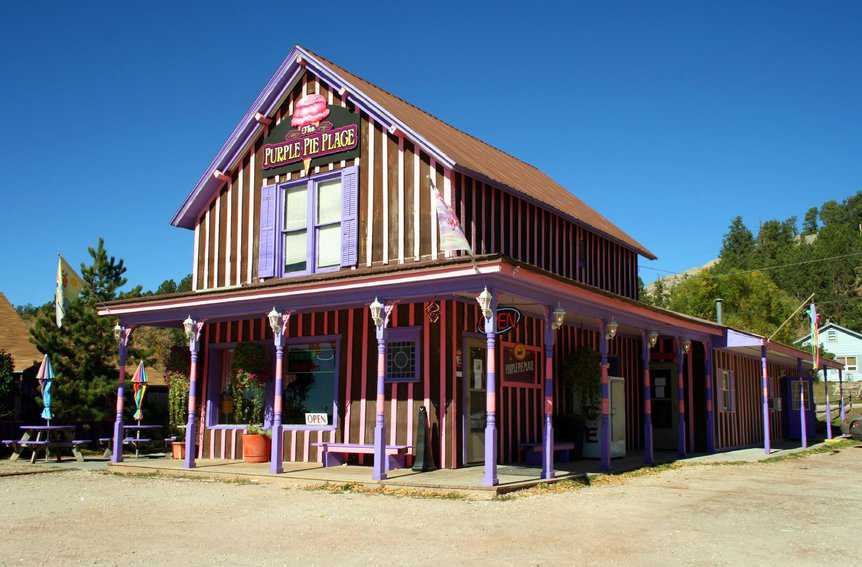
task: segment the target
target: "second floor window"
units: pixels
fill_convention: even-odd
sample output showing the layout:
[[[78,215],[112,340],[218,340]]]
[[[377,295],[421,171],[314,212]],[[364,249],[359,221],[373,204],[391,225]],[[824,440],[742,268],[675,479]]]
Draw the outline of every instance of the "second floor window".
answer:
[[[356,167],[346,168],[280,184],[263,187],[261,200],[259,262],[258,274],[260,278],[301,275],[335,270],[356,265],[357,247],[358,171]]]

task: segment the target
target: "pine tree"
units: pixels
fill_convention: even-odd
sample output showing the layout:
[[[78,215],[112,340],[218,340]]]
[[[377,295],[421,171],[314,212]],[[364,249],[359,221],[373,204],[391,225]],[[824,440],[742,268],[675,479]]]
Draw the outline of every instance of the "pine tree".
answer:
[[[817,207],[811,207],[806,213],[804,219],[802,233],[804,235],[816,234],[818,230],[818,217],[819,213]]]
[[[720,254],[720,261],[719,266],[721,271],[729,271],[748,268],[751,264],[753,254],[755,250],[755,244],[753,234],[745,225],[741,216],[737,216],[732,221],[728,231],[724,237]]]
[[[115,390],[117,377],[117,345],[113,333],[114,320],[97,315],[96,307],[98,303],[115,299],[119,289],[126,283],[124,262],[108,256],[101,237],[96,247],[88,248],[92,263],[81,265],[82,278],[85,283],[79,299],[69,303],[62,329],[55,325],[53,304],[47,304],[40,309],[30,333],[32,341],[40,351],[50,355],[55,373],[54,401],[52,408],[59,421],[106,420],[112,413],[112,395]],[[131,352],[134,357],[143,353]]]

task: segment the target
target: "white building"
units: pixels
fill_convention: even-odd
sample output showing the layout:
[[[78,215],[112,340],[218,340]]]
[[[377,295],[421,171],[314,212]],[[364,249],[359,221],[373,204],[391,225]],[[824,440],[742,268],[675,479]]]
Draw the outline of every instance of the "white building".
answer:
[[[835,355],[835,360],[844,364],[843,379],[849,381],[862,380],[862,372],[859,367],[862,356],[862,333],[848,329],[828,321],[819,330],[820,341],[825,351]],[[809,347],[811,342],[810,333],[794,342],[798,346]],[[829,377],[830,381],[838,379],[838,371],[830,368]]]

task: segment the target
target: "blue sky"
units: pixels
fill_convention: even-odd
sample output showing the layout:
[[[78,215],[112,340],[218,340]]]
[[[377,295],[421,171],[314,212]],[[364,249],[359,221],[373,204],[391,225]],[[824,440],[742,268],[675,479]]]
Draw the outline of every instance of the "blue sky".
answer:
[[[641,265],[679,271],[714,258],[730,219],[739,213],[752,228],[764,219],[799,215],[828,199],[842,199],[862,189],[862,2],[679,2],[453,3],[379,3],[375,9],[329,0],[302,8],[293,3],[5,2],[0,5],[0,160],[4,206],[0,210],[0,289],[15,303],[42,303],[52,298],[57,251],[76,266],[87,258],[86,248],[103,235],[110,253],[127,260],[129,283],[154,288],[165,278],[180,278],[191,270],[193,233],[169,226],[171,216],[240,117],[294,43],[303,44],[449,122],[541,168],[655,252],[660,260]],[[646,281],[657,272],[641,269]]]

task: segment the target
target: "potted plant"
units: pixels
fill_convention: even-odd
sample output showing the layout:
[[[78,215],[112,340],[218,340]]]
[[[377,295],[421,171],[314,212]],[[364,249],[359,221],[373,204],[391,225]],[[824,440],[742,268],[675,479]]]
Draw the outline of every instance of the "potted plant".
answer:
[[[168,403],[169,417],[169,434],[175,439],[171,444],[171,454],[174,459],[183,459],[185,455],[185,442],[179,440],[187,419],[189,381],[187,375],[174,370],[169,370],[165,376],[169,385]]]
[[[264,412],[264,373],[266,369],[266,352],[263,346],[257,343],[240,343],[234,353],[232,371],[233,375],[230,387],[230,397],[232,401],[232,412],[238,422],[250,424],[242,436],[243,452],[243,461],[253,463],[266,462],[270,460],[271,433],[262,427]]]
[[[243,461],[249,463],[260,463],[269,461],[271,454],[271,430],[265,429],[260,425],[253,424],[249,426],[245,433],[242,436]]]

